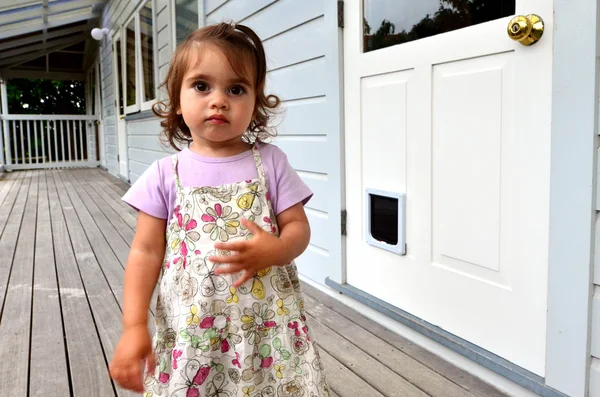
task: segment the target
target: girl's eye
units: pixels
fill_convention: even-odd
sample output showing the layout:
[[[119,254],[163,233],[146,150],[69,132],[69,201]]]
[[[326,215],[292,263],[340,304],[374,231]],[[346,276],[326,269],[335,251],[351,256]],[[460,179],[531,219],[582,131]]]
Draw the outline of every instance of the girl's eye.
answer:
[[[245,91],[243,87],[239,86],[234,86],[230,88],[230,93],[235,96],[239,96],[245,93]]]
[[[195,89],[198,91],[203,92],[208,91],[209,88],[207,84],[202,82],[200,82],[195,84]]]

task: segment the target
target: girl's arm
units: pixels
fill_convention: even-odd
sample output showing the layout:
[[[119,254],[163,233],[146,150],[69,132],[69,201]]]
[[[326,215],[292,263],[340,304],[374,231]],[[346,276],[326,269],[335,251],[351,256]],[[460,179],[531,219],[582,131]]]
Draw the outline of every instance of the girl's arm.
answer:
[[[166,220],[157,218],[140,211],[138,217],[135,236],[132,243],[125,270],[124,285],[123,314],[123,330],[136,326],[147,326],[147,315],[152,294],[156,285],[165,254],[165,240]]]
[[[140,211],[138,217],[135,236],[132,243],[125,271],[123,306],[123,332],[109,367],[111,377],[123,388],[139,392],[143,392],[142,376],[145,362],[149,370],[154,370],[155,360],[152,350],[151,340],[147,326],[149,304],[155,287],[165,254],[165,238],[166,220],[157,218]]]
[[[308,220],[302,203],[298,203],[276,216],[280,231],[280,239],[283,243],[283,247],[281,251],[282,257],[279,264],[282,265],[289,263],[302,254],[309,244],[311,231]]]

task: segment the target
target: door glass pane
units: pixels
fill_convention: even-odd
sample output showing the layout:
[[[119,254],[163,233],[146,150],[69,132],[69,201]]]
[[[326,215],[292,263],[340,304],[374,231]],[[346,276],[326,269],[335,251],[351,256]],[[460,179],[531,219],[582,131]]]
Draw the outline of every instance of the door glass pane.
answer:
[[[198,10],[198,0],[175,0],[176,30],[176,43],[179,44],[191,33],[198,28],[198,21],[199,17]]]
[[[118,95],[119,115],[124,115],[124,106],[123,83],[123,67],[122,52],[121,39],[116,42],[115,49],[117,61],[116,59],[117,66],[116,64],[117,71]]]
[[[140,27],[141,49],[143,71],[142,76],[144,80],[144,101],[149,101],[155,99],[154,74],[154,54],[153,31],[152,6],[152,1],[149,0],[140,11]]]
[[[364,9],[363,30],[364,36],[363,51],[367,52],[424,38],[512,15],[515,13],[515,0],[364,0]]]
[[[135,50],[136,43],[135,42],[135,18],[127,25],[126,34],[126,93],[127,99],[126,103],[128,107],[136,104],[136,73]]]

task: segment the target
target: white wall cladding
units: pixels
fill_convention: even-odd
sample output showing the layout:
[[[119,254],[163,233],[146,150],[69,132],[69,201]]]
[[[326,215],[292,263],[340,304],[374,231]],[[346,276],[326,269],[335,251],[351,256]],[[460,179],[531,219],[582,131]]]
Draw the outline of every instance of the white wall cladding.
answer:
[[[143,1],[119,0],[112,0],[106,8],[103,19],[102,25],[110,30],[109,37],[103,40],[101,44],[101,72],[103,100],[104,107],[103,111],[105,140],[106,166],[111,173],[117,175],[119,168],[117,158],[118,153],[117,130],[116,124],[117,120],[115,105],[115,84],[113,60],[111,50],[111,35],[125,24],[125,22],[140,5]],[[152,114],[146,111],[147,118],[127,122],[127,131],[129,162],[129,180],[133,183],[150,164],[155,160],[168,155],[170,151],[164,147],[147,148],[139,145],[141,138],[158,142],[158,135],[160,131],[159,120]],[[172,20],[172,0],[152,0],[156,15],[156,38],[155,36],[157,54],[158,84],[162,83],[168,70],[170,58],[173,51]],[[164,97],[162,90],[157,90],[158,97]]]
[[[312,235],[310,246],[298,261],[300,273],[322,284],[327,276],[341,282],[342,260],[340,223],[341,191],[340,121],[341,115],[339,80],[341,80],[336,2],[323,0],[205,0],[204,7],[207,24],[225,21],[241,23],[253,29],[263,41],[268,61],[267,92],[276,94],[282,99],[285,110],[282,119],[278,121],[278,136],[273,142],[287,154],[290,162],[315,194],[314,198],[307,206],[307,214],[311,223]]]

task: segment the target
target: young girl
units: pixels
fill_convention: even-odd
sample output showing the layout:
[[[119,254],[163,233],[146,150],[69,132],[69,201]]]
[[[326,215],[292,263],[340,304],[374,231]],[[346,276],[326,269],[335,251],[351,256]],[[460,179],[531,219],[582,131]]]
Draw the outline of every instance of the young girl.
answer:
[[[194,31],[176,50],[165,83],[169,97],[168,103],[155,107],[168,141],[179,153],[155,162],[122,198],[139,211],[137,229],[126,268],[123,310],[123,333],[110,366],[111,375],[123,388],[146,392],[144,396],[227,397],[327,397],[329,393],[318,351],[308,330],[296,267],[293,261],[309,244],[310,230],[303,206],[313,194],[289,164],[284,152],[263,141],[274,134],[267,127],[268,118],[279,104],[278,97],[265,95],[266,61],[263,47],[257,35],[248,27],[223,23]],[[152,342],[147,327],[149,303],[159,275],[162,271],[155,314],[157,331]],[[144,362],[149,374],[143,378]],[[185,147],[179,151],[178,142]]]

